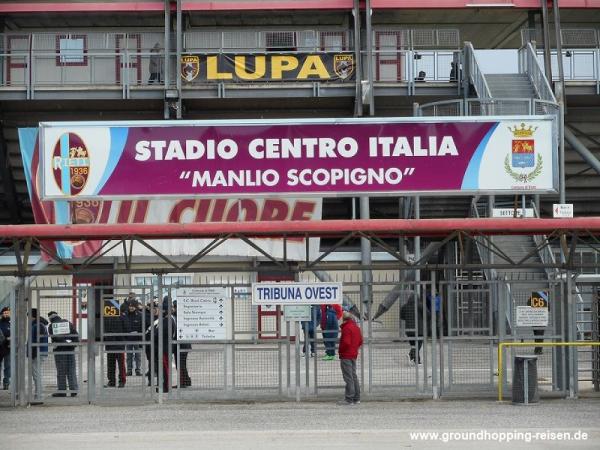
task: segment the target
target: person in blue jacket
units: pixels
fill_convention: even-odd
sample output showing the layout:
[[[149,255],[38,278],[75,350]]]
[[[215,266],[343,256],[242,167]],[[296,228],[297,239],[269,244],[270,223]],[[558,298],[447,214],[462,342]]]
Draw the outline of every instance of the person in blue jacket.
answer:
[[[32,307],[31,314],[31,348],[32,370],[32,376],[34,387],[34,399],[35,403],[41,402],[43,397],[42,376],[42,367],[48,355],[48,321],[42,317],[38,317],[38,310]]]
[[[311,321],[302,321],[301,325],[305,335],[304,343],[303,348],[303,356],[306,356],[307,350],[308,345],[310,345],[310,357],[316,357],[315,342],[315,331],[316,327],[321,321],[321,309],[319,305],[311,305]]]

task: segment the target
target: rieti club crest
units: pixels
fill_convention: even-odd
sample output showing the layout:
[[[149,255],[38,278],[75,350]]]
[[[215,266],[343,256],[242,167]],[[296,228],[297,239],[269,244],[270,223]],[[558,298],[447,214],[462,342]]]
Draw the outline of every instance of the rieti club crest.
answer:
[[[528,126],[522,122],[519,129],[516,125],[508,128],[513,135],[511,149],[511,153],[506,156],[504,163],[505,171],[515,180],[519,182],[526,183],[530,182],[540,175],[543,167],[543,159],[541,154],[535,155],[535,143],[534,134],[538,127]],[[533,168],[530,172],[522,169],[528,169]]]

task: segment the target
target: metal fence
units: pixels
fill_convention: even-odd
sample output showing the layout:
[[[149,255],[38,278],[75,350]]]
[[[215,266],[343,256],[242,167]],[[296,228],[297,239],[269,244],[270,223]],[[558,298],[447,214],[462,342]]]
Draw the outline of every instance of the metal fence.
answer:
[[[338,333],[327,334],[317,325],[314,337],[306,334],[299,322],[284,322],[281,307],[265,308],[252,305],[250,299],[250,273],[246,276],[204,275],[210,284],[198,284],[199,277],[155,277],[147,284],[142,276],[126,284],[97,286],[83,284],[60,286],[33,285],[21,294],[28,299],[28,322],[26,355],[27,401],[40,400],[62,404],[88,402],[196,400],[302,399],[341,397],[344,388],[338,362],[322,359],[328,342],[337,346]],[[375,282],[371,283],[372,303],[362,304],[360,294],[361,278],[348,273],[332,273],[332,279],[342,282],[346,298],[356,306],[364,344],[357,363],[364,398],[368,399],[495,395],[497,384],[496,352],[499,342],[540,339],[549,342],[566,341],[568,315],[561,297],[563,281],[549,284],[550,321],[543,334],[515,324],[516,307],[526,304],[533,287],[526,281],[459,280],[436,282],[434,273],[421,272],[428,279],[416,282],[398,272],[374,273]],[[230,297],[223,302],[223,317],[228,330],[225,339],[197,339],[184,341],[178,337],[174,302],[185,288],[227,287]],[[538,355],[542,394],[565,395],[568,351],[553,348]],[[51,310],[73,324],[77,334],[65,333],[56,340],[56,331],[46,345],[42,336],[43,322],[31,323],[33,309],[44,319]],[[133,332],[115,326],[126,300],[131,294],[140,304],[140,328]],[[506,392],[510,387],[511,361],[509,357],[504,368]],[[9,394],[1,394],[0,402],[10,402]],[[315,280],[311,274],[302,279]]]

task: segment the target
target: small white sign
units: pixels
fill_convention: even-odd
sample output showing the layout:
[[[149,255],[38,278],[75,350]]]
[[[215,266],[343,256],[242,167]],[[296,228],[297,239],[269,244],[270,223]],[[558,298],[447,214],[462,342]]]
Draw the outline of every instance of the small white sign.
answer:
[[[227,336],[226,303],[230,300],[230,289],[223,287],[204,287],[200,288],[179,288],[177,294],[177,340],[225,340]]]
[[[553,217],[556,218],[573,218],[573,204],[553,204]]]
[[[284,305],[284,317],[285,321],[311,321],[311,305]]]
[[[52,334],[55,335],[66,335],[70,334],[70,326],[69,322],[56,322],[52,323]]]
[[[519,218],[523,217],[523,208],[493,208],[492,213],[492,217],[497,218],[515,218],[513,217]],[[532,208],[525,208],[525,218],[534,218],[534,212]]]
[[[333,282],[313,283],[275,282],[261,282],[252,284],[252,305],[301,305],[324,304],[342,304],[342,284]]]
[[[536,308],[528,306],[517,306],[516,311],[516,320],[517,326],[522,327],[544,327],[548,326],[548,308]]]

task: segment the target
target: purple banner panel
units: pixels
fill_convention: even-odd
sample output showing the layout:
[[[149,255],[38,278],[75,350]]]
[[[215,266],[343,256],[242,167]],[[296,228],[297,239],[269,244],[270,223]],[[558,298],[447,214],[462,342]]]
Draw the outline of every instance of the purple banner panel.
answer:
[[[531,190],[549,192],[554,189],[552,127],[551,120],[507,121],[489,120],[409,121],[378,122],[361,120],[296,122],[284,121],[262,122],[159,122],[84,124],[41,124],[44,153],[44,194],[46,198],[102,198],[217,196],[313,195],[324,196],[367,194],[377,195],[405,193],[499,191]]]

